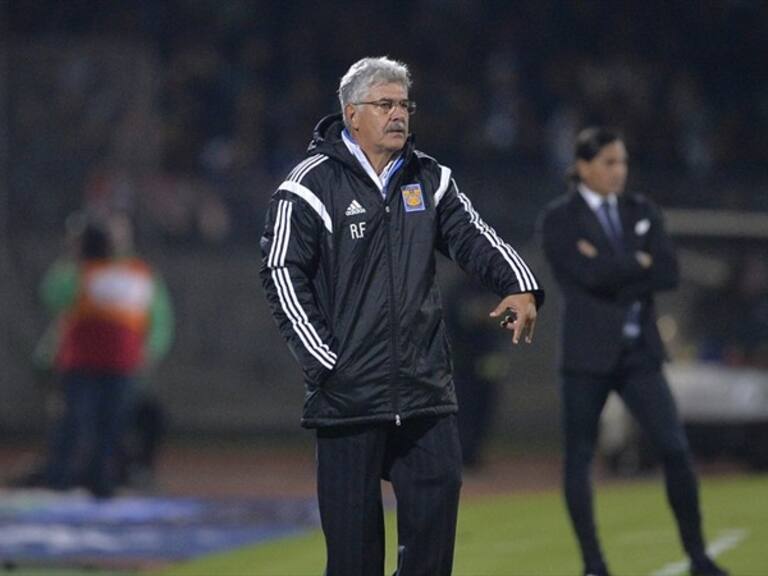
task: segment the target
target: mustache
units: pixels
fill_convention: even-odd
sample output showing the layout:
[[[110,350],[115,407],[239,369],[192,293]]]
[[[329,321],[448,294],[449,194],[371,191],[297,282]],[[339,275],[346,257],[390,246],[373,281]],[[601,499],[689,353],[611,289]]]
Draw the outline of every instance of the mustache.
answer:
[[[393,122],[386,130],[387,133],[394,132],[405,132],[406,130],[406,126],[404,122]]]

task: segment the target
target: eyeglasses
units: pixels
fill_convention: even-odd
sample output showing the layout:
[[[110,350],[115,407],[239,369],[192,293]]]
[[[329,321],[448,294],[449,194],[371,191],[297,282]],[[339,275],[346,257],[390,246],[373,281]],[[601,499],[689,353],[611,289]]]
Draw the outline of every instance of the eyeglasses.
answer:
[[[374,106],[377,112],[383,115],[387,115],[391,114],[394,108],[397,107],[401,108],[410,115],[415,114],[416,109],[416,105],[415,101],[409,100],[404,100],[396,101],[389,99],[383,99],[376,101],[368,101],[354,102],[353,105],[369,105]]]

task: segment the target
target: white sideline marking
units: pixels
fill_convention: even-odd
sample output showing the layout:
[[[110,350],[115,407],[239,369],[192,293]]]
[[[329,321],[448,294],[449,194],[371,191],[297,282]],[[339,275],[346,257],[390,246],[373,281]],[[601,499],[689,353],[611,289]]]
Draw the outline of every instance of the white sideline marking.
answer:
[[[733,529],[722,532],[718,538],[711,542],[707,548],[707,552],[713,559],[725,552],[737,546],[748,537],[750,531],[743,529]],[[687,572],[690,565],[688,560],[668,564],[658,570],[651,573],[650,576],[676,576]]]

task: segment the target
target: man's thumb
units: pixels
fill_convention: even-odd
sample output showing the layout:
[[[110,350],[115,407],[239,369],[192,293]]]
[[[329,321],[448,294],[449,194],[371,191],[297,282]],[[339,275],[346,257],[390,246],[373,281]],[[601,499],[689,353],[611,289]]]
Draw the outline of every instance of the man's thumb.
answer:
[[[497,317],[499,316],[505,311],[507,307],[505,304],[501,303],[490,313],[490,317]]]

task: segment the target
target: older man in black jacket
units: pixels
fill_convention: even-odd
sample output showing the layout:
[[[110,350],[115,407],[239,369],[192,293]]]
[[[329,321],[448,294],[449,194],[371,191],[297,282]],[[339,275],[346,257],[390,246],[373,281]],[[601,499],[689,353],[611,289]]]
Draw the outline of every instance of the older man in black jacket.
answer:
[[[569,512],[582,552],[586,575],[606,576],[608,572],[597,537],[593,514],[590,470],[600,415],[611,390],[619,393],[654,444],[663,462],[668,499],[676,517],[684,548],[691,559],[691,574],[703,576],[725,576],[725,572],[706,555],[701,529],[697,483],[691,463],[686,437],[661,368],[665,352],[656,324],[654,293],[677,287],[678,267],[673,247],[664,230],[661,214],[651,201],[640,195],[624,193],[629,157],[619,134],[606,128],[588,128],[579,134],[576,145],[576,164],[572,171],[573,189],[546,208],[541,221],[543,248],[562,292],[564,303],[561,356],[563,422],[565,441],[565,494]]]
[[[323,119],[317,126],[308,157],[295,168],[273,196],[262,241],[262,280],[279,330],[303,368],[306,387],[303,426],[317,429],[318,490],[322,525],[327,543],[327,576],[381,576],[385,567],[380,479],[391,479],[398,503],[399,575],[441,576],[451,573],[461,473],[461,456],[455,421],[457,405],[435,271],[435,251],[445,254],[503,298],[491,316],[514,315],[506,327],[513,331],[513,341],[530,340],[543,293],[527,264],[475,212],[468,198],[458,190],[450,169],[414,149],[409,122],[416,105],[407,95],[411,82],[407,66],[386,58],[366,58],[355,63],[341,80],[339,91],[342,114]]]

